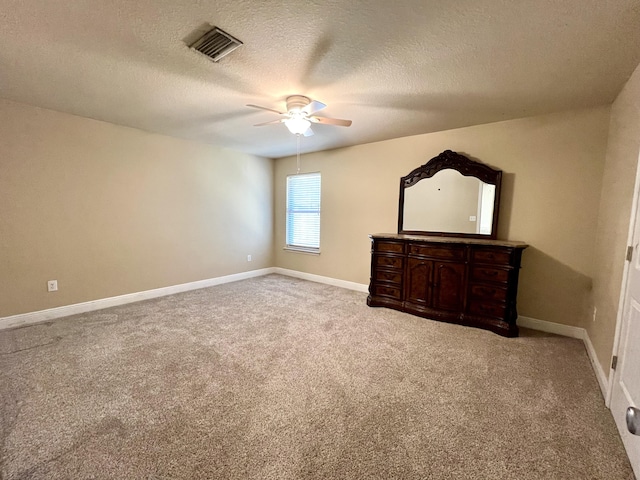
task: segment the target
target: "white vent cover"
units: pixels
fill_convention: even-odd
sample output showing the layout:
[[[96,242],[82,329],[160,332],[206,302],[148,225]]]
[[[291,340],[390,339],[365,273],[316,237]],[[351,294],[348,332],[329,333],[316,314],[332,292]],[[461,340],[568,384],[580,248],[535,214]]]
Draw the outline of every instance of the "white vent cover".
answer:
[[[229,34],[216,27],[206,33],[189,46],[191,48],[205,55],[215,62],[216,62],[243,44],[243,43]]]

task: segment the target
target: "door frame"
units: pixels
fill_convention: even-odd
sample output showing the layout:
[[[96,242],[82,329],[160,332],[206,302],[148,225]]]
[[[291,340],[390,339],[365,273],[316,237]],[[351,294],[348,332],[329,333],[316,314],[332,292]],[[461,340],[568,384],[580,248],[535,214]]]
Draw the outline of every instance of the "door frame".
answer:
[[[624,308],[626,303],[628,287],[629,273],[631,263],[625,259],[624,264],[616,321],[614,340],[610,361],[610,365],[605,402],[606,407],[610,408],[616,372],[611,366],[611,358],[618,355],[620,347],[621,335],[624,318]],[[640,197],[640,151],[636,163],[636,171],[632,203],[626,247],[634,245],[634,235],[636,224],[636,218],[638,213]],[[634,251],[633,255],[639,255],[640,251]]]

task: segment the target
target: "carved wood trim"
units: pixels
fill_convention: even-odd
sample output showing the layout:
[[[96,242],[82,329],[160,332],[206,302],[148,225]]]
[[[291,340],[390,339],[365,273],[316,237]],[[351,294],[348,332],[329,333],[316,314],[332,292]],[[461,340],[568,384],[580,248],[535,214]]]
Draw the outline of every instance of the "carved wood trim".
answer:
[[[465,176],[473,176],[485,183],[496,185],[497,177],[502,172],[486,165],[472,160],[465,156],[450,150],[446,150],[430,160],[425,164],[415,169],[407,175],[402,178],[402,185],[408,187],[413,185],[424,178],[430,178],[443,169],[453,169]]]

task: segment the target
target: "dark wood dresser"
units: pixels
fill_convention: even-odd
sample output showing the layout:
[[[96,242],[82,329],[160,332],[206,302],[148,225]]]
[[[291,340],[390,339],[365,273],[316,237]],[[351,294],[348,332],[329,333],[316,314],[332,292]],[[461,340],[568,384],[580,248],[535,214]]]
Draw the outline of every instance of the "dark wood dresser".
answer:
[[[372,242],[371,276],[367,304],[373,307],[386,307],[436,320],[482,328],[509,337],[518,336],[516,301],[521,254],[527,245],[521,242],[399,234],[370,234]]]

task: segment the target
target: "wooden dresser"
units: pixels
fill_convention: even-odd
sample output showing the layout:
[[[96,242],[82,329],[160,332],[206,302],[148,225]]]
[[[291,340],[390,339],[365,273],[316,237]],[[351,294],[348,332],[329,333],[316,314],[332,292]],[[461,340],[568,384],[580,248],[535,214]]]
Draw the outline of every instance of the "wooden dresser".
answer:
[[[527,245],[521,242],[399,234],[370,234],[372,242],[371,276],[367,304],[374,307],[386,307],[432,319],[487,329],[504,336],[518,336],[516,301],[521,254]]]

